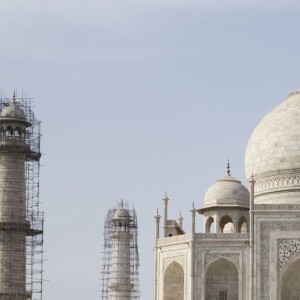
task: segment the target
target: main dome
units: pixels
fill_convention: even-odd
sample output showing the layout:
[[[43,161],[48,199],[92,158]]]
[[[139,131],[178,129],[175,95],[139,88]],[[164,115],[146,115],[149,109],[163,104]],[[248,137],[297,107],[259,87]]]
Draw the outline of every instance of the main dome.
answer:
[[[236,207],[236,206],[249,208],[249,201],[250,197],[248,189],[232,176],[228,175],[214,183],[208,190],[205,196],[204,204],[204,208],[226,206]]]
[[[253,173],[254,178],[262,176],[262,174],[277,171],[300,169],[300,90],[299,90],[289,95],[290,96],[285,101],[270,112],[257,126],[251,136],[246,151],[245,166],[246,178],[249,179]]]
[[[270,112],[257,126],[251,136],[246,150],[245,165],[246,178],[249,180],[253,174],[255,182],[254,190],[255,204],[279,204],[277,205],[295,204],[299,205],[300,193],[300,90],[290,94],[285,101]]]

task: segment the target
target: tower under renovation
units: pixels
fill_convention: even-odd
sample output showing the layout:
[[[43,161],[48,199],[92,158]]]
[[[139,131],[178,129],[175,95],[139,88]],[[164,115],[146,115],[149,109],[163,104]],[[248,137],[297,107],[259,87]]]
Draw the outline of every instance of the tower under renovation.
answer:
[[[139,288],[139,261],[137,241],[137,232],[138,234],[137,220],[135,210],[131,210],[126,207],[122,200],[116,209],[109,209],[107,216],[104,229],[104,239],[102,289],[102,300],[123,300],[140,299]]]
[[[0,300],[42,300],[42,276],[43,254],[43,214],[40,210],[39,203],[39,163],[41,155],[40,150],[40,122],[36,120],[30,104],[30,100],[26,98],[16,98],[15,93],[11,100],[1,96],[0,101],[0,216]]]

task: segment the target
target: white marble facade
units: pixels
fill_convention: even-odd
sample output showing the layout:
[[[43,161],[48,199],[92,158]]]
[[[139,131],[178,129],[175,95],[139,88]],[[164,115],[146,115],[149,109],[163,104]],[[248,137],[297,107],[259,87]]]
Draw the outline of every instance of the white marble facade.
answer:
[[[164,197],[163,236],[159,235],[160,215],[156,215],[155,288],[155,300],[258,300],[300,300],[300,90],[291,94],[284,102],[269,113],[258,125],[251,136],[246,151],[245,166],[248,189],[232,176],[228,167],[228,174],[208,189],[202,209],[191,209],[192,226],[190,233],[185,233],[181,227],[181,221],[177,222],[168,218],[168,198]],[[198,212],[204,218],[204,233],[195,233],[195,219]]]

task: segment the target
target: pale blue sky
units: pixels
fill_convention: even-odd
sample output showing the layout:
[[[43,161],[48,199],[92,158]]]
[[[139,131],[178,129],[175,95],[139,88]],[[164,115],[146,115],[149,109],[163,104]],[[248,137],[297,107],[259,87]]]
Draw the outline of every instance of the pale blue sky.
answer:
[[[166,190],[170,196],[170,217],[177,217],[180,209],[185,217],[184,228],[189,231],[189,210],[194,200],[196,207],[202,207],[205,192],[213,182],[225,174],[227,158],[232,160],[232,174],[244,182],[244,154],[247,141],[257,122],[292,91],[300,87],[299,32],[299,1],[234,1],[146,0],[142,1],[110,0],[2,0],[0,6],[0,67],[1,89],[7,94],[24,89],[35,101],[36,116],[42,121],[42,143],[41,200],[46,213],[45,240],[45,271],[44,300],[66,300],[99,299],[103,224],[106,211],[122,197],[134,204],[138,214],[141,269],[141,300],[153,300],[153,276],[154,214],[157,207],[162,208],[161,198]],[[197,219],[198,231],[203,226],[200,215]]]

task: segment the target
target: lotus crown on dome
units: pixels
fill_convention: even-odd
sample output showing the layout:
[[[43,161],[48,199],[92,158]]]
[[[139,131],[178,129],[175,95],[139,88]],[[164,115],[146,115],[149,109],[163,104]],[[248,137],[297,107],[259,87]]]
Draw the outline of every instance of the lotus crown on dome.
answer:
[[[230,175],[226,175],[225,177],[217,181],[217,182],[220,181],[224,181],[235,182],[240,183],[242,182],[236,179],[232,176]]]

